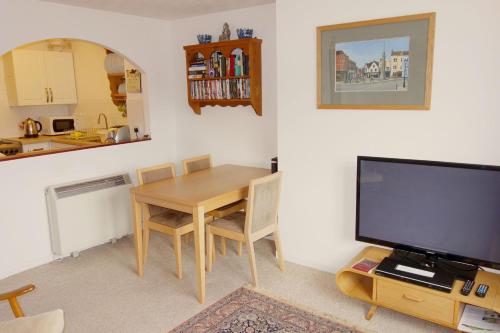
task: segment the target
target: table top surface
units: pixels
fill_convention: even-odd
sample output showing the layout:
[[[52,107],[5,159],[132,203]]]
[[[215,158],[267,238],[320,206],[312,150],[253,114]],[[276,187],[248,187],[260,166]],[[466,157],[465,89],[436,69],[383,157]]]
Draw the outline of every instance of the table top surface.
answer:
[[[138,196],[192,206],[199,206],[212,199],[234,192],[247,190],[249,184],[252,179],[263,177],[271,173],[269,169],[234,165],[222,165],[197,172],[139,186],[132,188],[130,192]]]

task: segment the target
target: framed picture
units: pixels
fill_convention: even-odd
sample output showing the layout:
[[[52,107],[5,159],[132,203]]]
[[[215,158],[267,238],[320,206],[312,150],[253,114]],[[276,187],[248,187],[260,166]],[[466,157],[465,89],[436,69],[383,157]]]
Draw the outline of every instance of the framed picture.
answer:
[[[421,14],[349,23],[317,27],[317,108],[322,109],[395,109],[426,110],[430,109],[433,53],[435,24],[435,13]]]
[[[141,93],[142,89],[141,84],[141,74],[138,70],[134,69],[130,69],[132,70],[126,70],[126,89],[127,93]]]

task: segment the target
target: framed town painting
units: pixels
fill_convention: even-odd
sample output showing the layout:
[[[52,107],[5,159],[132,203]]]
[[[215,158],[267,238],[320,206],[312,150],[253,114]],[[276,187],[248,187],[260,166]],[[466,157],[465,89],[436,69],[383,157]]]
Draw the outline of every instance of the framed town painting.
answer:
[[[389,18],[317,27],[317,105],[319,109],[393,109],[426,110],[430,109],[431,95],[432,68],[435,22],[435,12],[415,15]]]

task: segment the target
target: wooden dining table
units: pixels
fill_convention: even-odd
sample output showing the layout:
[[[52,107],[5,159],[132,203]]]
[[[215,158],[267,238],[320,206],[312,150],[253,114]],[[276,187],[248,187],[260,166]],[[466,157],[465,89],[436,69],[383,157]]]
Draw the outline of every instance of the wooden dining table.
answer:
[[[198,301],[203,304],[205,299],[205,213],[245,198],[248,194],[248,188],[250,180],[265,176],[271,173],[269,169],[235,165],[222,165],[193,173],[135,187],[131,189],[131,200],[134,216],[134,231],[137,274],[142,277],[144,273],[143,266],[143,245],[142,210],[149,204],[168,208],[192,214],[194,223],[195,255],[195,261],[197,281]]]

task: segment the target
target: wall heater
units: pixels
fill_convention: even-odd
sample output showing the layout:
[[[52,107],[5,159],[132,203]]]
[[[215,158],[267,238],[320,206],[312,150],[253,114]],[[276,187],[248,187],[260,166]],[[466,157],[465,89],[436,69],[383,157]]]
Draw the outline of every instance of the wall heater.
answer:
[[[77,256],[82,250],[111,241],[132,233],[131,209],[129,189],[132,185],[128,174],[113,175],[58,185],[49,187],[46,191],[46,196],[51,236],[52,252],[62,257],[70,255]]]

